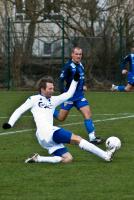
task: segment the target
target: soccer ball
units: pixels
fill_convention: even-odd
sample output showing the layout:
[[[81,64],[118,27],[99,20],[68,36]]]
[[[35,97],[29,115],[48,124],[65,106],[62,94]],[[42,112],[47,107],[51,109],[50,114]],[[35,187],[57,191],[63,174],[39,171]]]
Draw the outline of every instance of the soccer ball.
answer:
[[[106,148],[109,149],[116,148],[116,150],[119,150],[121,147],[121,142],[119,138],[114,136],[109,137],[106,141]]]

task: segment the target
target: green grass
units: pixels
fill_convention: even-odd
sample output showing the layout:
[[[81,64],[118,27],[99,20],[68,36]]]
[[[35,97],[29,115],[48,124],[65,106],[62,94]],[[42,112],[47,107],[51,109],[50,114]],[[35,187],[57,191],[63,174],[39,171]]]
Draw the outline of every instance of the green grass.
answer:
[[[22,132],[6,135],[0,135],[0,200],[80,200],[128,200],[134,200],[134,174],[133,170],[134,162],[134,118],[120,118],[121,117],[132,115],[134,114],[134,106],[133,101],[134,97],[134,93],[114,93],[108,92],[104,93],[94,92],[88,92],[87,97],[90,102],[95,123],[97,135],[107,138],[112,135],[119,137],[122,142],[122,147],[116,154],[114,159],[111,163],[107,163],[94,155],[93,155],[81,150],[76,146],[67,145],[74,158],[73,162],[67,165],[61,164],[45,164],[41,163],[35,164],[25,164],[24,161],[31,153],[36,152],[42,155],[47,155],[47,151],[41,148],[36,139],[34,130],[23,132],[24,129],[36,129],[32,118],[30,112],[25,113],[12,129],[5,131],[0,127],[0,134],[12,131],[22,130]],[[0,124],[8,120],[9,115],[33,92],[0,92]],[[61,123],[63,126],[70,123],[76,123],[69,126],[64,126],[68,129],[88,139],[83,123],[83,120],[80,114],[74,108],[65,122]],[[104,121],[109,118],[118,118],[110,121]],[[104,144],[99,147],[106,149]],[[75,113],[75,117],[71,115]],[[56,120],[55,124],[59,124]]]

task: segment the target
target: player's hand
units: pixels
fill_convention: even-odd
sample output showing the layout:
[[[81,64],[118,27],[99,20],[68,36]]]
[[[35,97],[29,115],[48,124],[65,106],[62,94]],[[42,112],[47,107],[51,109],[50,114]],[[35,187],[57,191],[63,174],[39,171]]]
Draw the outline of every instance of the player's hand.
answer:
[[[78,82],[79,81],[80,75],[78,69],[76,69],[76,71],[74,75],[74,80]]]
[[[3,129],[10,129],[11,127],[11,125],[7,123],[4,123],[2,126]]]
[[[128,70],[124,69],[123,68],[122,73],[124,75],[128,73]]]

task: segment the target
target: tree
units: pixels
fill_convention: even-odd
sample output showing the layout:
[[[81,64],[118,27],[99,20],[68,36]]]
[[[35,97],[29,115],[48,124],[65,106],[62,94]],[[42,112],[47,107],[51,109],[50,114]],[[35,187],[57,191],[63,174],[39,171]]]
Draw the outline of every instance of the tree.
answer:
[[[11,57],[10,64],[13,64],[9,67],[11,67],[13,83],[15,87],[20,86],[21,84],[21,76],[22,66],[28,64],[30,60],[32,55],[32,51],[34,40],[35,33],[37,22],[40,16],[44,16],[44,12],[48,13],[47,7],[44,7],[43,1],[41,0],[24,0],[26,1],[18,0],[14,1],[10,0],[2,0],[1,4],[4,9],[4,13],[2,8],[1,13],[1,21],[5,30],[5,36],[8,28],[9,32],[10,35],[8,39],[10,39],[9,44],[10,42],[10,49]],[[7,45],[5,42],[5,51],[7,51]],[[17,17],[17,21],[15,23],[14,20],[15,16]],[[10,19],[10,24],[7,23],[8,19]],[[27,20],[27,23],[24,22],[23,19]],[[4,38],[3,36],[3,41],[5,41]],[[5,18],[6,20],[3,19]]]
[[[114,4],[110,4],[108,0],[103,1],[103,4],[100,4],[100,0],[72,0],[68,1],[64,0],[56,0],[52,1],[48,0],[24,0],[26,1],[18,0],[2,0],[1,3],[4,9],[4,15],[2,9],[1,16],[1,23],[3,23],[3,29],[6,33],[7,22],[4,18],[13,16],[13,12],[16,7],[17,11],[16,17],[20,20],[13,23],[11,19],[10,28],[11,33],[10,37],[11,49],[12,73],[15,87],[21,85],[21,81],[20,76],[22,70],[22,66],[26,65],[31,62],[33,51],[33,46],[35,39],[37,27],[38,23],[45,22],[49,19],[53,24],[57,24],[59,26],[59,30],[63,28],[61,20],[52,20],[52,18],[60,16],[64,21],[64,37],[70,42],[70,46],[79,45],[83,47],[85,58],[86,67],[86,71],[87,77],[91,74],[93,74],[93,78],[104,80],[104,77],[109,78],[113,66],[117,65],[117,58],[119,55],[119,50],[122,55],[126,51],[132,40],[134,31],[133,26],[133,8],[134,7],[130,6],[131,1],[119,0]],[[43,34],[47,32],[49,36],[50,30],[53,37],[57,36],[61,37],[60,32],[54,33],[50,28],[49,32],[46,25],[42,28],[40,28],[40,32]],[[6,45],[3,33],[2,41],[6,48]],[[26,20],[25,24],[21,17]],[[100,72],[98,74],[94,71],[97,70]],[[126,43],[124,44],[125,39],[126,37]]]

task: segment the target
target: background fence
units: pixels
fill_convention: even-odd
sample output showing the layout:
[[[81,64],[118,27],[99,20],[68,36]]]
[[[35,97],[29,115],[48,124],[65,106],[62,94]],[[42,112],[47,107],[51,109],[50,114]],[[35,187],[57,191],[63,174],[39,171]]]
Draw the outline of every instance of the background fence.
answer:
[[[58,36],[53,35],[52,32],[48,34],[44,34],[40,32],[41,28],[45,25],[41,23],[36,26],[35,36],[34,34],[32,49],[32,56],[27,59],[27,55],[22,51],[24,48],[24,42],[27,41],[28,37],[26,33],[27,23],[19,24],[17,24],[8,19],[6,23],[5,27],[1,27],[2,37],[1,41],[0,58],[0,88],[17,89],[31,89],[35,87],[36,81],[45,75],[52,75],[57,83],[60,72],[64,62],[69,58],[71,52],[71,48],[75,46],[80,46],[83,50],[83,64],[85,65],[86,77],[86,81],[88,86],[92,88],[106,89],[110,87],[111,83],[120,83],[125,80],[121,75],[120,67],[119,66],[121,59],[126,53],[126,49],[125,38],[115,37],[90,37],[88,38],[72,36],[67,39],[64,34],[62,29]]]

